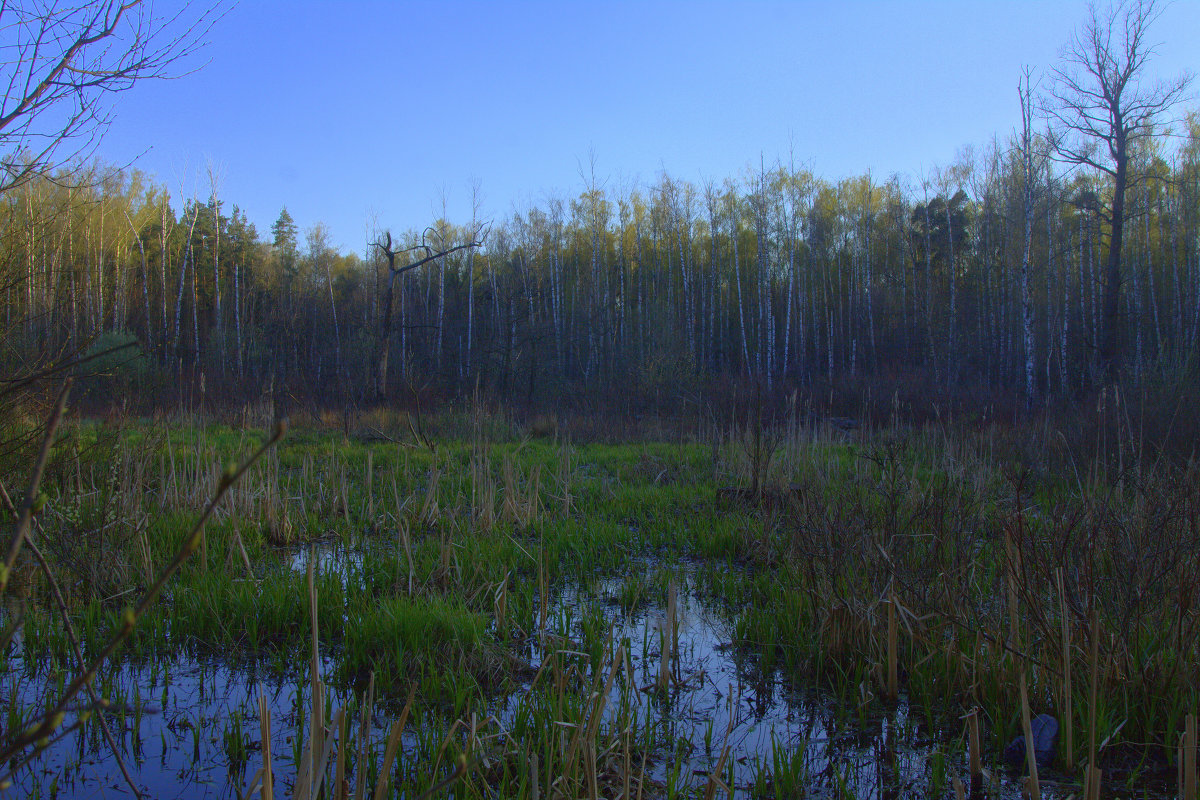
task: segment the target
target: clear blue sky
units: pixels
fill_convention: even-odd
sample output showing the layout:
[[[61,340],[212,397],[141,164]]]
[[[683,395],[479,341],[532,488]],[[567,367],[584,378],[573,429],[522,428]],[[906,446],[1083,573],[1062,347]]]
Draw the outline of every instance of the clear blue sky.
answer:
[[[1019,118],[1016,84],[1022,65],[1047,68],[1087,13],[1083,1],[795,2],[760,3],[670,2],[285,2],[242,0],[213,28],[200,71],[176,80],[145,83],[120,98],[115,123],[97,152],[106,161],[134,163],[170,186],[207,197],[207,163],[221,172],[221,197],[244,208],[265,238],[284,204],[302,229],[324,221],[341,250],[363,252],[371,220],[397,231],[422,227],[442,214],[443,195],[450,220],[468,221],[472,181],[480,183],[485,217],[500,220],[515,208],[540,203],[548,194],[577,195],[591,151],[599,178],[615,189],[635,180],[651,184],[661,170],[692,181],[736,177],[757,161],[794,158],[830,180],[861,172],[918,174],[953,160],[958,149],[1009,135]],[[1199,66],[1200,1],[1179,0],[1165,9],[1153,35],[1161,44],[1151,70],[1166,77]]]

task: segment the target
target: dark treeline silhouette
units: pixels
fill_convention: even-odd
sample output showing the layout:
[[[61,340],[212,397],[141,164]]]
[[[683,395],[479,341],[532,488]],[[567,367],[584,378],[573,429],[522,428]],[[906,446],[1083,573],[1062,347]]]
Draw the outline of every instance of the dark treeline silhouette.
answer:
[[[137,171],[93,167],[86,180],[33,179],[1,196],[4,358],[13,360],[136,339],[143,355],[128,372],[157,393],[250,399],[268,390],[338,405],[404,398],[413,388],[448,396],[481,390],[497,400],[536,405],[584,395],[625,403],[676,401],[716,382],[749,377],[776,389],[852,380],[885,394],[997,396],[1038,400],[1079,397],[1105,381],[1100,355],[1111,182],[1101,171],[1056,172],[1044,146],[1025,159],[1019,143],[967,154],[919,181],[863,175],[830,182],[804,169],[778,163],[721,184],[697,185],[662,174],[655,183],[613,192],[594,181],[573,199],[553,198],[493,223],[489,231],[439,220],[429,229],[395,236],[399,263],[431,251],[404,249],[433,241],[435,251],[459,249],[398,276],[390,336],[382,318],[389,269],[381,247],[365,247],[362,256],[335,253],[323,225],[301,233],[284,210],[266,239],[225,199],[178,198]],[[1192,115],[1181,137],[1150,139],[1132,158],[1123,247],[1126,274],[1119,307],[1121,381],[1136,384],[1192,372],[1200,336],[1200,119]],[[1028,261],[1031,352],[1026,353],[1021,274]],[[378,366],[385,347],[391,368],[380,386]]]

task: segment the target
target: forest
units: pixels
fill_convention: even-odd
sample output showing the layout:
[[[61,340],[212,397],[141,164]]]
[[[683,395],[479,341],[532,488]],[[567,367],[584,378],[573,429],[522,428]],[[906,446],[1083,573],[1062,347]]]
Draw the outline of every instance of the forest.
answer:
[[[417,390],[447,399],[477,391],[520,407],[553,408],[570,399],[620,411],[677,406],[709,388],[754,378],[771,387],[827,387],[916,403],[922,397],[1006,407],[1079,400],[1106,383],[1101,354],[1112,182],[1103,172],[1061,169],[1035,134],[1027,169],[1018,141],[995,140],[980,152],[969,148],[928,176],[823,178],[791,163],[778,163],[703,186],[664,174],[651,184],[613,190],[594,175],[575,197],[558,196],[497,221],[443,220],[395,235],[400,261],[460,248],[391,279],[381,234],[358,254],[336,253],[322,224],[300,232],[284,207],[270,231],[259,232],[215,184],[205,198],[183,197],[138,171],[92,164],[69,180],[41,175],[4,194],[4,316],[8,357],[52,359],[63,354],[136,341],[121,370],[139,402],[174,403],[186,397],[246,402],[269,390],[334,407],[409,400]],[[1117,330],[1122,345],[1119,377],[1131,387],[1194,380],[1200,313],[1200,121],[1193,113],[1173,136],[1147,136],[1129,160],[1136,180],[1128,190]]]

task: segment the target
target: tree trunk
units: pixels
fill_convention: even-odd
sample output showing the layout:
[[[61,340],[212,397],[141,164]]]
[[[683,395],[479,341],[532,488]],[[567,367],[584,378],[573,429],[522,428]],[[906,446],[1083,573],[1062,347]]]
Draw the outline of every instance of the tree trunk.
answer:
[[[1106,268],[1102,307],[1102,327],[1099,351],[1102,373],[1107,382],[1116,382],[1120,370],[1123,354],[1123,341],[1120,316],[1120,292],[1122,281],[1122,253],[1125,195],[1127,180],[1127,159],[1124,136],[1119,134],[1116,140],[1115,169],[1110,225],[1110,240]]]

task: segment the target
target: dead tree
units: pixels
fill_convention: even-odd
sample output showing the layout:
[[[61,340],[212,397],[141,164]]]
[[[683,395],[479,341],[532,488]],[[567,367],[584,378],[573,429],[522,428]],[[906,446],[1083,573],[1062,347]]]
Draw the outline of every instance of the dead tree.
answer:
[[[377,348],[375,376],[376,380],[375,392],[378,399],[386,395],[389,357],[391,342],[395,287],[397,278],[405,273],[458,251],[476,248],[482,246],[477,229],[471,241],[448,248],[435,249],[424,235],[421,243],[412,247],[395,250],[390,230],[382,238],[372,243],[387,259],[388,281],[384,299]],[[411,262],[400,266],[395,265],[397,256],[407,253],[423,254]]]

